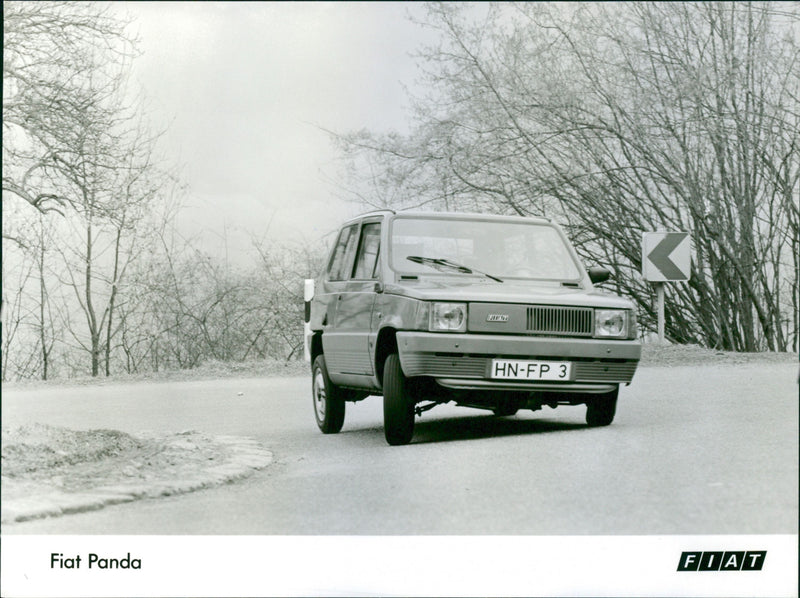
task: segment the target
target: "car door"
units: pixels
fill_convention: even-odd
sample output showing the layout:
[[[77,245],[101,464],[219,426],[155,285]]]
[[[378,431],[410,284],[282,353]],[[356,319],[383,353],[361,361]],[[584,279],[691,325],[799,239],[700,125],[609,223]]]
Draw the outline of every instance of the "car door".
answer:
[[[323,335],[323,344],[329,371],[335,374],[370,376],[374,373],[369,350],[369,336],[375,297],[377,265],[380,246],[380,235],[381,223],[380,219],[367,220],[361,224],[351,269],[347,278],[340,282],[331,326]]]
[[[343,228],[338,235],[321,288],[317,293],[319,302],[325,306],[321,322],[323,332],[322,341],[328,372],[332,373],[341,371],[340,359],[341,353],[336,324],[336,314],[341,296],[346,287],[353,265],[358,238],[359,224],[352,224]]]

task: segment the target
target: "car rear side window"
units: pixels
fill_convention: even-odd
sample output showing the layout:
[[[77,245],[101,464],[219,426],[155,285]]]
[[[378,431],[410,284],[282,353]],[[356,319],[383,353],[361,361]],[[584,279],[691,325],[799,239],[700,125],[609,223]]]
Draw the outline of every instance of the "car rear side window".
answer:
[[[329,265],[329,280],[334,281],[342,280],[346,279],[349,272],[349,267],[352,263],[352,260],[357,238],[357,225],[352,225],[343,229],[340,234]]]
[[[361,280],[375,278],[375,273],[380,241],[380,223],[368,223],[363,226],[360,245],[354,271],[353,278]]]

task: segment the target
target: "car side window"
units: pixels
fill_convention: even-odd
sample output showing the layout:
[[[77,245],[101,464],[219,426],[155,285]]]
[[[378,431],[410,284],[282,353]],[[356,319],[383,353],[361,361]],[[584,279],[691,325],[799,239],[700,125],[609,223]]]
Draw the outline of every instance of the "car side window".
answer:
[[[345,280],[349,271],[349,265],[352,264],[352,258],[356,243],[357,237],[357,225],[352,225],[343,229],[340,234],[329,265],[329,280],[334,281]]]
[[[353,278],[361,280],[375,278],[376,268],[380,242],[380,223],[368,223],[363,226],[359,248],[354,271]]]

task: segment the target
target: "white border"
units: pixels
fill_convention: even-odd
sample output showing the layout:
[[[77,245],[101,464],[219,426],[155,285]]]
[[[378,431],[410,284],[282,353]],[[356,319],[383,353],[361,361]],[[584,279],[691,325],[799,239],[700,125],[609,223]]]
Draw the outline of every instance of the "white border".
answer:
[[[732,596],[798,596],[798,540],[797,535],[649,536],[382,536],[2,536],[2,596],[360,596]],[[763,571],[733,572],[677,572],[681,551],[705,551],[767,550]],[[142,561],[142,570],[51,569],[51,552],[72,556],[81,553],[83,566],[89,553],[120,558],[129,553]]]

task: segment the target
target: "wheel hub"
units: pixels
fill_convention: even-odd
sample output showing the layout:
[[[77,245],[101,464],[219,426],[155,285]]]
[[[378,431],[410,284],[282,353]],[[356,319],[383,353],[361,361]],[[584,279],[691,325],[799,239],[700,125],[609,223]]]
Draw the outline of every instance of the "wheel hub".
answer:
[[[323,421],[325,417],[326,405],[327,398],[325,388],[325,384],[322,372],[318,368],[315,372],[313,384],[314,402],[315,410],[319,421]]]

